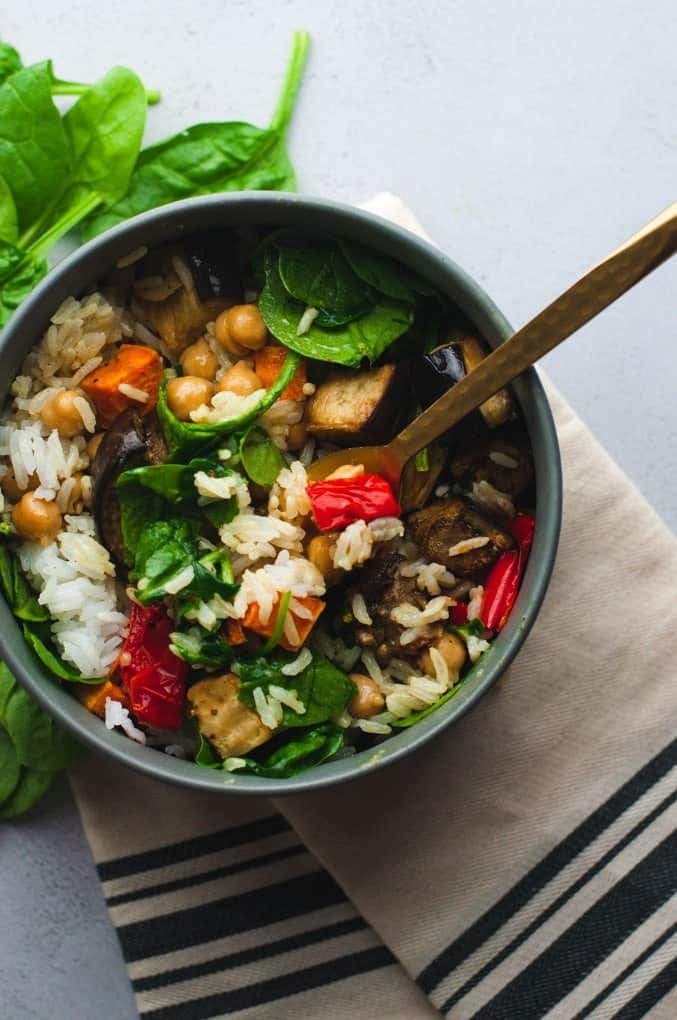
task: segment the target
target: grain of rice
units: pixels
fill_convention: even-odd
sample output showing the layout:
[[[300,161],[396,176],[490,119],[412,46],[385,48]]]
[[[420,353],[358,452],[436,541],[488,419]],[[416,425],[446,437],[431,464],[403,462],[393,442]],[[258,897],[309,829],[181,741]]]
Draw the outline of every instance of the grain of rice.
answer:
[[[502,467],[513,470],[518,468],[519,462],[514,458],[501,451],[491,451],[489,454],[489,459],[494,463]]]
[[[275,684],[269,684],[269,695],[275,698],[284,706],[289,708],[297,714],[302,715],[306,713],[306,706],[299,698],[295,689],[287,689]]]
[[[357,719],[355,722],[355,726],[365,733],[377,735],[387,735],[392,733],[392,728],[389,724],[380,722],[373,719]]]
[[[489,647],[489,642],[484,639],[479,638],[473,635],[465,635],[465,639],[469,657],[472,663],[476,663],[484,651],[486,651]]]
[[[368,524],[374,541],[379,542],[387,542],[404,535],[404,524],[399,518],[393,517],[383,517],[374,519]]]
[[[302,315],[297,326],[296,335],[300,337],[306,334],[311,328],[312,324],[319,314],[319,309],[310,306],[305,309]]]
[[[119,383],[118,388],[119,392],[130,399],[142,403],[147,403],[149,398],[149,392],[126,383]]]
[[[146,744],[146,734],[135,726],[130,716],[128,709],[118,701],[107,696],[105,703],[105,718],[104,720],[106,728],[110,730],[119,727],[125,732],[127,736],[139,743]]]
[[[164,589],[169,595],[174,595],[190,585],[194,579],[194,567],[190,564],[182,570],[178,572],[175,576],[164,583]]]
[[[312,462],[315,450],[316,442],[314,438],[310,437],[305,444],[299,455],[299,461],[304,467],[308,467]]]
[[[436,487],[434,491],[434,494],[437,498],[441,498],[445,497],[449,494],[450,488],[448,484],[443,484]]]
[[[438,682],[445,685],[445,687],[449,685],[450,679],[449,668],[447,663],[438,649],[433,646],[429,649],[430,656],[435,672],[435,677]]]
[[[409,628],[419,628],[440,621],[448,619],[451,600],[448,596],[437,596],[430,600],[422,610],[411,603],[403,603],[393,608],[390,614],[391,618],[402,627]]]
[[[90,433],[94,433],[96,429],[96,417],[88,400],[81,396],[74,397],[73,403],[79,414],[82,420],[85,430]]]
[[[118,269],[122,269],[134,264],[136,262],[145,257],[148,251],[147,246],[140,246],[130,252],[116,261],[116,266]]]
[[[363,650],[361,655],[362,661],[371,679],[380,686],[384,683],[385,679],[384,675],[373,653],[367,650]]]
[[[290,645],[297,647],[300,645],[301,641],[293,614],[288,611],[284,619],[283,630],[284,636]]]
[[[479,548],[486,546],[490,541],[489,537],[485,536],[478,536],[460,541],[449,548],[448,553],[450,557],[461,555]]]
[[[304,396],[310,396],[314,394],[316,390],[316,386],[311,382],[307,382],[303,384],[302,391]]]
[[[483,480],[473,483],[470,495],[471,499],[479,506],[491,512],[500,512],[511,518],[515,516],[515,507],[509,495],[497,489],[486,480]]]
[[[360,623],[366,626],[371,626],[373,621],[368,611],[364,597],[360,592],[353,595],[351,605],[353,617]]]
[[[484,594],[484,587],[480,585],[470,589],[469,593],[470,597],[467,613],[468,620],[472,620],[478,618],[481,612]]]
[[[224,770],[228,772],[233,772],[241,769],[247,767],[247,762],[244,758],[238,757],[229,757],[224,760],[223,765]]]
[[[295,659],[281,667],[281,673],[286,676],[294,676],[299,674],[311,664],[312,660],[312,654],[308,648],[303,648],[299,654]]]
[[[355,566],[365,562],[371,554],[374,540],[373,533],[369,525],[360,519],[348,525],[340,534],[332,554],[332,561],[335,566],[349,571]]]
[[[332,721],[338,726],[343,729],[346,729],[350,727],[353,721],[347,710],[344,709],[340,714],[334,717]]]

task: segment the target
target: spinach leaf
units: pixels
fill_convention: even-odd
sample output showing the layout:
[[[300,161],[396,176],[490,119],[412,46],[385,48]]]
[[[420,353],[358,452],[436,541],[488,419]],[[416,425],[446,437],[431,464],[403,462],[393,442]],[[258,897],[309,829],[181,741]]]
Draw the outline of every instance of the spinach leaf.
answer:
[[[32,624],[24,623],[23,628],[24,639],[48,670],[61,679],[74,683],[97,684],[101,683],[102,677],[94,677],[90,678],[84,677],[62,659],[53,648],[50,629],[48,623],[36,623]]]
[[[274,483],[279,473],[285,466],[285,461],[279,449],[265,431],[253,426],[242,438],[240,445],[240,452],[241,464],[249,478],[255,483],[269,489]]]
[[[4,730],[0,728],[0,806],[10,798],[18,784],[21,771],[21,767],[12,740]]]
[[[245,758],[246,766],[236,771],[244,774],[248,774],[269,778],[288,778],[315,767],[336,753],[343,745],[345,737],[342,730],[329,722],[305,731],[299,735],[294,732],[290,739],[260,761],[250,758]]]
[[[213,768],[221,768],[223,763],[221,758],[218,756],[209,742],[201,733],[200,736],[200,743],[199,748],[195,757],[195,764],[201,767]]]
[[[0,240],[8,243],[14,245],[18,238],[18,221],[15,203],[10,189],[4,178],[0,176]]]
[[[355,274],[368,285],[387,297],[412,304],[416,303],[419,295],[429,295],[433,293],[432,288],[415,274],[387,255],[378,253],[355,242],[339,241],[344,255]]]
[[[41,622],[50,618],[47,609],[39,603],[22,572],[17,558],[3,543],[0,547],[0,585],[7,601],[15,616],[24,621],[33,622]]]
[[[22,69],[23,63],[18,51],[8,43],[0,41],[0,85],[11,75]]]
[[[59,112],[53,102],[51,92],[51,70],[47,61],[14,72],[0,87],[0,174],[10,186],[16,207],[20,230],[24,231],[41,216],[45,208],[64,186],[72,166],[70,147]]]
[[[203,424],[184,422],[177,419],[168,406],[166,395],[166,379],[161,385],[158,399],[157,412],[170,452],[169,462],[174,462],[201,450],[214,448],[230,433],[242,431],[256,419],[275,402],[294,376],[300,359],[298,354],[289,351],[279,376],[273,384],[266,392],[257,405],[248,412],[236,418],[213,424]]]
[[[171,634],[171,643],[170,647],[173,654],[182,659],[193,667],[213,670],[229,666],[233,660],[234,656],[233,650],[222,637],[218,631],[208,632],[199,627],[192,627],[187,632],[176,631]]]
[[[171,582],[186,568],[192,566],[195,557],[196,547],[192,527],[186,520],[172,519],[150,521],[143,526],[139,534],[135,552],[135,573],[138,578],[138,600],[146,606],[167,596],[166,584]]]
[[[267,130],[242,122],[208,123],[196,125],[143,151],[139,157],[126,194],[109,209],[93,214],[85,225],[82,237],[89,239],[118,222],[151,208],[194,195],[240,190],[295,190],[295,175],[285,150],[285,139],[309,44],[308,33],[296,32],[294,39],[292,54],[276,111]]]
[[[154,521],[162,517],[166,505],[163,499],[139,484],[127,484],[119,488],[118,492],[121,516],[121,530],[128,562],[133,563],[142,530],[149,521]]]
[[[277,252],[270,250],[266,252],[266,283],[259,300],[259,309],[269,331],[284,345],[304,356],[350,366],[359,366],[365,357],[372,363],[399,337],[409,329],[413,320],[413,312],[410,307],[386,298],[379,300],[360,318],[334,329],[327,329],[317,325],[317,319],[301,337],[297,331],[306,306],[291,297],[285,288],[280,277]]]
[[[57,726],[54,722],[26,693],[22,688],[17,686],[9,699],[5,713],[4,725],[14,745],[18,761],[22,765],[39,770],[56,771],[67,768],[80,758],[83,749],[71,736]]]
[[[10,269],[7,276],[2,276],[2,270],[4,259],[3,253],[4,243],[0,240],[0,327],[5,325],[16,308],[46,274],[48,269],[46,261],[42,259],[35,260],[31,257],[25,257],[23,261],[19,261]]]
[[[194,475],[199,471],[221,478],[233,475],[232,469],[216,458],[194,458],[186,464],[172,463],[145,466],[125,471],[118,477],[117,486],[120,498],[124,498],[124,491],[131,486],[140,486],[162,497],[169,502],[175,504],[188,501],[197,501],[198,494],[194,482]]]
[[[125,67],[115,67],[98,82],[87,89],[63,118],[63,128],[70,151],[70,166],[58,188],[53,189],[50,199],[28,229],[22,231],[21,240],[24,245],[31,243],[30,252],[34,255],[44,255],[58,239],[98,206],[114,202],[125,193],[141,144],[147,108],[143,85],[136,74]]]
[[[317,326],[334,327],[353,321],[368,312],[374,303],[371,292],[351,269],[336,245],[307,238],[304,243],[297,245],[286,243],[278,244],[278,269],[282,283],[290,296],[307,306],[317,308],[320,313],[314,321]]]
[[[274,657],[240,662],[240,680],[239,697],[249,708],[254,708],[253,690],[257,687],[262,687],[265,694],[271,684],[295,691],[298,698],[306,707],[306,713],[299,714],[284,706],[283,728],[312,726],[329,720],[340,714],[358,691],[351,679],[326,658],[314,655],[312,662],[297,676],[287,676],[281,672],[281,668],[294,657]]]
[[[16,680],[7,667],[4,662],[0,662],[0,724],[4,724],[4,718],[7,704],[12,693],[17,685]]]
[[[5,820],[11,819],[25,813],[39,800],[43,797],[52,783],[55,773],[48,771],[41,771],[30,768],[22,767],[18,783],[12,794],[8,798],[0,807],[0,819]]]

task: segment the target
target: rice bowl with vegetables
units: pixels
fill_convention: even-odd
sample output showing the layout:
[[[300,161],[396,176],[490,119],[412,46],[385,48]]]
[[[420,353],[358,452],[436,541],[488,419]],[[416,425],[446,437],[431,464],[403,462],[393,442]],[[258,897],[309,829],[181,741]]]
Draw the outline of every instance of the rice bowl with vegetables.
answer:
[[[0,432],[3,509],[1,559],[3,591],[35,653],[88,709],[132,738],[202,766],[283,779],[378,743],[427,716],[457,693],[506,620],[515,601],[534,533],[533,471],[528,441],[509,392],[502,392],[408,466],[400,493],[358,464],[323,482],[309,482],[309,465],[335,448],[385,442],[485,356],[481,342],[442,297],[409,270],[367,248],[323,234],[257,229],[203,233],[174,244],[129,252],[90,293],[62,304],[16,380]]]

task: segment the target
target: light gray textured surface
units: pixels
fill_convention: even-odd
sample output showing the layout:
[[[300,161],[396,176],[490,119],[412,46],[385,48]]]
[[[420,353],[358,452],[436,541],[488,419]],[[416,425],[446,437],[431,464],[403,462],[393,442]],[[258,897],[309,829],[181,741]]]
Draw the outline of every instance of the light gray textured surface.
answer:
[[[163,103],[149,113],[148,138],[154,140],[199,120],[248,119],[263,125],[272,111],[293,27],[309,28],[314,46],[289,143],[301,190],[349,201],[361,201],[380,189],[401,193],[439,244],[483,284],[516,327],[675,197],[677,160],[676,67],[677,9],[666,0],[644,7],[628,0],[500,3],[496,0],[329,2],[264,2],[148,0],[143,4],[101,4],[56,0],[32,10],[18,0],[5,0],[0,35],[18,46],[27,62],[53,56],[60,77],[91,81],[115,62],[128,63],[163,92]],[[0,871],[3,889],[0,922],[0,1014],[10,1020],[60,1020],[98,1015],[109,1020],[128,1020],[137,1014],[72,799],[62,781],[42,806],[24,821],[0,827]],[[677,266],[664,267],[546,361],[554,380],[654,506],[673,527],[677,524],[677,369],[674,295]]]

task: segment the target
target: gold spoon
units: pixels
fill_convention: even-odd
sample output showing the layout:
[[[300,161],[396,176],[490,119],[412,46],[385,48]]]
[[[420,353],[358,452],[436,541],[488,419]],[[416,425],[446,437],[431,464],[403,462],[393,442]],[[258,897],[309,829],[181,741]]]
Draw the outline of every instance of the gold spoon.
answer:
[[[624,244],[595,266],[534,318],[498,347],[464,378],[452,387],[386,445],[349,448],[327,455],[310,466],[307,473],[312,481],[321,480],[341,466],[348,464],[362,464],[367,472],[378,474],[386,478],[397,493],[403,468],[409,459],[432,442],[608,306],[659,265],[673,255],[677,249],[677,201],[652,220]]]

